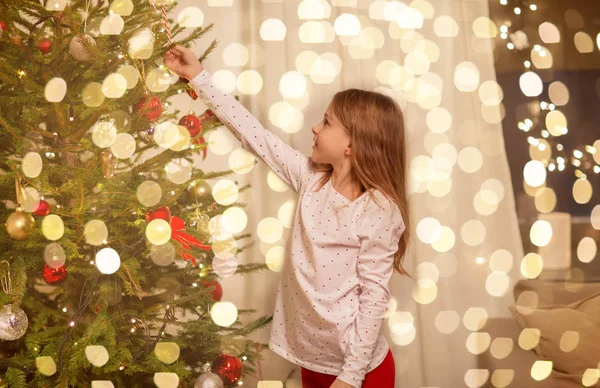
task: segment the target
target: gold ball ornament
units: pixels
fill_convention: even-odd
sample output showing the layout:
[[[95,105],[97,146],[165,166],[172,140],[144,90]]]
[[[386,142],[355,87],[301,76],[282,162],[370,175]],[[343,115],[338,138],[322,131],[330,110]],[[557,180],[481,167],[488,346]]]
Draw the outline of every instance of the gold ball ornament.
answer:
[[[35,221],[32,215],[23,211],[22,208],[18,207],[15,212],[10,215],[6,221],[5,225],[8,233],[10,237],[16,240],[24,240],[28,238],[32,233],[35,225]]]
[[[72,56],[76,59],[80,61],[88,61],[92,59],[92,54],[86,46],[95,47],[96,43],[92,36],[87,34],[82,36],[78,35],[73,38],[70,42],[69,47],[69,51]]]
[[[212,188],[208,182],[204,181],[200,181],[193,185],[189,185],[186,190],[186,192],[182,194],[182,198],[183,202],[187,205],[192,205],[200,202],[213,200],[212,195]]]

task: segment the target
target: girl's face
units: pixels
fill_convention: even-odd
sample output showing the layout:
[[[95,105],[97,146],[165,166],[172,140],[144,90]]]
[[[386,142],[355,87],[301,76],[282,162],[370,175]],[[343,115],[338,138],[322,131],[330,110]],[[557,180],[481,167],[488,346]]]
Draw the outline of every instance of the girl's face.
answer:
[[[312,160],[318,163],[326,163],[335,166],[339,166],[346,157],[350,155],[350,150],[345,154],[346,149],[350,144],[350,138],[341,124],[333,114],[330,103],[321,122],[312,128],[313,136],[315,145],[312,150]]]

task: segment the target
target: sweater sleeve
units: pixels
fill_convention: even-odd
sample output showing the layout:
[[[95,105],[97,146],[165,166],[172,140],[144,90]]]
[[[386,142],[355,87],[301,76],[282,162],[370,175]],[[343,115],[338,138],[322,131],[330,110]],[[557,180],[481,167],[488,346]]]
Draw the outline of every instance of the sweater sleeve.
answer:
[[[205,69],[189,82],[201,99],[207,106],[241,143],[243,148],[265,162],[271,170],[275,173],[289,186],[298,192],[303,178],[308,172],[309,157],[294,149],[273,133],[263,127],[256,117],[249,112],[246,108],[231,95],[225,93],[214,84],[210,73]]]
[[[355,387],[360,388],[364,379],[374,351],[390,296],[388,283],[393,273],[394,255],[397,251],[400,238],[405,228],[399,209],[393,202],[387,200],[381,207],[371,208],[361,221],[359,232],[361,243],[358,256],[358,267],[359,283],[361,291],[359,295],[359,311],[348,339],[349,343],[346,351],[344,364],[339,379]]]

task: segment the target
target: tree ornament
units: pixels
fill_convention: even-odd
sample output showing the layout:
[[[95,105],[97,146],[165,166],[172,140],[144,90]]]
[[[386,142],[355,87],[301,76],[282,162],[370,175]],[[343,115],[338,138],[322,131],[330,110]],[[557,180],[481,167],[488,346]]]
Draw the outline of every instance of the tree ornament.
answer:
[[[193,185],[189,185],[186,190],[185,196],[183,198],[186,204],[194,203],[198,203],[212,198],[212,187],[205,181],[201,181]]]
[[[38,44],[38,49],[44,54],[46,54],[52,51],[53,42],[48,38],[42,38]]]
[[[207,214],[203,213],[194,217],[195,224],[196,228],[196,232],[197,230],[207,241],[210,237],[210,233],[209,228],[210,218]]]
[[[17,207],[14,213],[9,216],[5,224],[8,233],[14,240],[23,240],[29,237],[32,233],[35,225],[35,221],[31,215],[31,214],[24,212],[22,207],[23,199],[23,190],[21,184],[21,179],[20,177],[15,180],[16,191]]]
[[[146,118],[150,121],[155,121],[161,114],[163,109],[162,104],[160,100],[157,96],[153,96],[149,99],[146,98],[148,97],[144,97],[138,102],[137,109],[138,112],[145,115]]]
[[[2,37],[3,33],[3,32],[6,28],[5,24],[1,21],[0,22],[0,37]]]
[[[21,308],[14,304],[5,304],[0,310],[0,339],[3,340],[12,341],[21,338],[26,332],[28,325],[28,319],[26,313]],[[0,264],[5,264],[9,267],[7,271],[1,275],[0,282],[3,292],[10,295],[12,290],[10,268],[10,263],[4,259]]]
[[[164,206],[162,207],[157,209],[153,211],[148,211],[146,214],[146,221],[149,222],[155,219],[162,219],[168,222],[171,220],[171,214],[170,210],[168,206]]]
[[[194,100],[195,100],[199,97],[198,96],[194,89],[188,87],[188,88],[185,89],[186,93]],[[183,77],[179,77],[179,82],[186,83],[184,84],[189,84],[189,80]]]
[[[10,215],[5,223],[7,231],[11,238],[18,240],[24,240],[28,238],[32,233],[35,225],[35,221],[33,217],[30,213],[25,212],[22,207],[17,207],[17,209]]]
[[[219,282],[215,279],[214,280],[204,279],[200,279],[199,282],[203,287],[208,288],[213,286],[216,288],[210,292],[213,300],[216,301],[220,301],[222,297],[223,291],[222,287]]]
[[[187,233],[186,232],[185,224],[183,220],[176,216],[172,216],[170,221],[171,233],[171,239],[179,243],[180,246],[177,250],[181,257],[185,260],[191,261],[193,266],[196,267],[196,258],[191,253],[191,247],[194,247],[202,249],[206,251],[210,251],[212,247],[211,245],[204,244],[196,238]]]
[[[39,202],[38,208],[34,211],[34,214],[39,217],[44,217],[49,214],[50,210],[50,207],[47,201],[41,199]]]
[[[148,143],[154,144],[154,129],[153,127],[149,127],[151,128],[145,129],[140,131],[139,134],[142,139]]]
[[[24,211],[22,207],[23,199],[23,189],[21,183],[21,177],[18,177],[15,181],[17,207],[14,213],[11,214],[6,221],[5,225],[8,233],[14,240],[23,240],[29,237],[32,233],[35,226],[35,221],[31,214]]]
[[[202,136],[192,139],[192,144],[197,145],[204,145],[206,144],[206,142],[203,136]],[[202,149],[203,157],[202,155],[202,160],[205,160],[207,156],[207,152],[208,148],[205,146]]]
[[[198,96],[194,89],[188,88],[186,88],[186,93],[194,100],[195,100],[199,97]]]
[[[76,59],[80,61],[87,61],[92,60],[93,56],[88,47],[95,47],[96,43],[92,36],[86,34],[84,35],[78,35],[72,38],[69,45],[69,51],[72,56]]]
[[[224,384],[222,379],[217,374],[210,372],[210,364],[206,363],[203,367],[203,373],[195,380],[194,384],[194,388],[224,388]]]
[[[224,384],[229,385],[234,384],[238,382],[242,375],[243,370],[243,366],[240,360],[236,356],[225,354],[224,353],[219,356],[213,361],[211,366],[212,372],[218,374],[221,379],[223,380]]]
[[[204,112],[203,116],[202,121],[211,119],[215,117],[214,113],[209,109],[208,109]]]
[[[43,277],[46,282],[50,285],[56,285],[62,283],[67,277],[67,269],[65,264],[57,268],[53,268],[45,264],[43,270]]]
[[[114,169],[116,161],[112,152],[110,148],[108,148],[101,152],[101,165],[102,171],[104,178],[111,178],[114,173]]]
[[[0,339],[8,341],[16,340],[22,337],[25,333],[28,327],[28,319],[26,313],[19,307],[13,304],[7,304],[0,309]]]
[[[191,137],[196,137],[202,130],[202,125],[200,120],[195,114],[189,114],[184,116],[180,119],[179,124],[187,128],[189,132]]]

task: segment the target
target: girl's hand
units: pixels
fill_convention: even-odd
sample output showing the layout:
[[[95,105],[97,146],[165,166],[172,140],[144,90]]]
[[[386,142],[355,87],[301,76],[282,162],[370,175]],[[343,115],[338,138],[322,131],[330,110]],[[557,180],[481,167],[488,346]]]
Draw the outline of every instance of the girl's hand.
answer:
[[[330,388],[353,388],[353,386],[341,380],[337,379],[336,379],[332,385],[331,384]]]
[[[197,75],[205,69],[203,67],[195,56],[192,51],[180,45],[177,45],[165,53],[163,60],[166,67],[178,76],[191,80]]]

